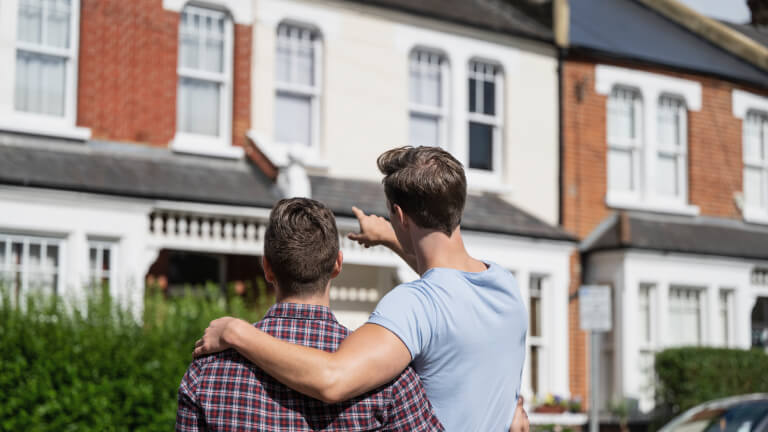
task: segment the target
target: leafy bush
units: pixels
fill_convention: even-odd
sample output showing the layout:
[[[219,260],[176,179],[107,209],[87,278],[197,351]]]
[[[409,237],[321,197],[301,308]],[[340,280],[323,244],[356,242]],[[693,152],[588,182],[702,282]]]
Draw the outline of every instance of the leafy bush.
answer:
[[[668,349],[656,355],[655,367],[659,382],[657,394],[662,408],[670,414],[674,415],[703,402],[714,399],[735,395],[759,392],[768,392],[768,354],[759,350],[745,350],[710,348],[691,348]]]
[[[262,285],[261,300],[254,308],[247,308],[239,297],[226,297],[216,288],[209,288],[204,295],[189,295],[173,299],[165,299],[157,292],[146,298],[143,324],[139,323],[126,312],[112,304],[108,296],[92,295],[81,308],[67,307],[57,298],[28,298],[21,307],[13,307],[6,291],[0,301],[0,430],[113,431],[171,431],[175,420],[178,385],[191,360],[194,345],[211,319],[225,315],[237,316],[252,321],[260,319],[270,302]]]

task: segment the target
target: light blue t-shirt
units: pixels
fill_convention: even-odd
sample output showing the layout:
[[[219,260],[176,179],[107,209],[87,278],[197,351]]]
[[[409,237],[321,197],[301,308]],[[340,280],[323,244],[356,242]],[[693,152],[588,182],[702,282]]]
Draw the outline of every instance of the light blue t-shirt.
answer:
[[[512,421],[519,391],[524,358],[528,316],[514,275],[497,264],[489,263],[486,271],[474,273],[445,268],[431,268],[419,280],[399,285],[382,298],[368,322],[385,327],[399,337],[411,353],[413,367],[420,377],[437,416],[448,432],[493,431],[507,431]]]

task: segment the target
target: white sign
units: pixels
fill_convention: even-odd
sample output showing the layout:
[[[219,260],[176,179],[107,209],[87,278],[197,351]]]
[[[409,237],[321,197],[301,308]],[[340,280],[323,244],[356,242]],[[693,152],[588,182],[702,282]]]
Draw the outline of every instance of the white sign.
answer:
[[[582,286],[579,290],[579,303],[580,325],[581,329],[586,331],[605,332],[610,331],[612,327],[612,322],[611,291],[609,286]]]

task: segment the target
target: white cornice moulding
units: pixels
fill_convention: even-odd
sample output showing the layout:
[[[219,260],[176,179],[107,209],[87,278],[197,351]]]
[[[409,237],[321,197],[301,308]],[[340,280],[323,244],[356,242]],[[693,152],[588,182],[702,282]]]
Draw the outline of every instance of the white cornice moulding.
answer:
[[[746,118],[747,114],[750,110],[759,110],[768,113],[768,98],[740,90],[733,90],[732,95],[732,103],[733,115],[737,118],[742,119]]]
[[[207,6],[223,8],[230,12],[235,22],[239,24],[249,25],[253,24],[253,14],[252,1],[248,0],[209,0],[201,1],[179,0],[163,0],[163,7],[164,9],[180,13],[187,4],[190,4],[204,7]]]
[[[638,88],[645,103],[650,103],[649,97],[657,98],[663,94],[678,95],[682,96],[685,100],[687,108],[692,111],[700,111],[702,106],[702,87],[699,82],[672,77],[665,75],[606,65],[597,65],[595,72],[595,89],[598,94],[609,95],[615,85],[620,85]]]

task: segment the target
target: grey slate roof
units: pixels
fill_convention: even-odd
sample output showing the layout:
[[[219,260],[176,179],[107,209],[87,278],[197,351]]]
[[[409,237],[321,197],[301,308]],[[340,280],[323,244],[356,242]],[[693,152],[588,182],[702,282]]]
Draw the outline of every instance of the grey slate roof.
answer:
[[[768,87],[768,72],[742,60],[698,36],[656,12],[633,0],[580,0],[570,2],[571,13],[570,42],[573,48],[592,54],[613,58],[652,63],[688,71],[728,78],[737,81]]]
[[[468,230],[509,234],[535,238],[569,241],[576,241],[575,237],[559,228],[548,224],[496,196],[490,195],[468,195],[461,227]],[[384,217],[388,214],[383,187],[380,183],[367,181],[334,178],[318,176],[311,176],[312,197],[325,203],[338,215],[353,217],[352,206],[357,206],[367,213],[374,213]]]
[[[141,198],[164,199],[234,205],[271,207],[278,197],[273,193],[272,183],[257,169],[244,161],[213,160],[205,158],[175,154],[166,149],[149,148],[145,146],[92,141],[85,144],[8,134],[1,134],[0,139],[0,184],[16,185],[90,192]]]
[[[549,42],[553,41],[553,34],[551,28],[541,24],[516,7],[508,0],[344,0],[346,1],[380,7],[432,18],[491,31],[514,35]]]
[[[768,227],[758,226],[735,220],[705,217],[674,216],[637,212],[616,213],[605,220],[581,245],[582,251],[587,253],[604,250],[627,249],[637,249],[755,259],[768,259]]]

